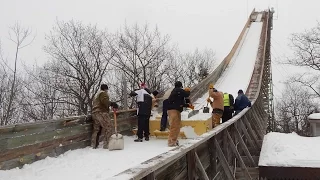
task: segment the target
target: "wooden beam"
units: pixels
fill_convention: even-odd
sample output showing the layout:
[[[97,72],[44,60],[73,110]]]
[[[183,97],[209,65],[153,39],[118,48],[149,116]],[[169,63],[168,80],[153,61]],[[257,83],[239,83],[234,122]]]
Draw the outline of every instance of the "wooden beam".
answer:
[[[251,135],[251,136],[256,144],[259,148],[260,150],[261,148],[261,147],[258,141],[258,137],[257,136],[253,130],[250,124],[247,120],[246,118],[242,121],[244,124],[248,129],[248,131]]]
[[[242,147],[242,151],[243,150],[245,154],[248,158],[249,159],[251,164],[253,167],[257,166],[257,164],[255,164],[255,162],[252,157],[247,147],[242,138],[240,138],[239,139],[239,142]],[[238,135],[240,137],[241,136],[239,131],[238,131],[237,127],[235,127],[236,131],[236,132]]]
[[[229,133],[226,131],[227,132],[227,136],[230,142],[229,144],[231,145],[231,149],[240,163],[240,166],[246,177],[246,178],[251,179],[251,177],[241,157],[238,151],[237,150],[237,149]]]
[[[61,145],[62,146],[70,144],[74,142],[76,142],[86,140],[90,140],[91,134],[93,133],[89,132],[83,132],[83,134],[79,134],[62,138],[57,139],[31,145],[19,147],[14,149],[9,149],[5,150],[1,153],[0,154],[0,162],[7,161],[11,159],[17,158],[21,156],[24,156],[29,154],[36,153],[43,151],[47,149],[52,149]]]
[[[210,173],[210,177],[212,180],[214,176],[216,176],[217,171],[216,156],[216,152],[214,144],[214,141],[215,137],[211,138],[211,139],[207,141],[208,145],[210,160],[210,167],[209,165],[210,169],[209,171]]]
[[[196,166],[195,165],[195,150],[193,149],[191,150],[187,153],[187,164],[188,176],[188,180],[194,180],[196,176],[194,175],[196,175],[195,170]]]
[[[254,143],[247,130],[241,120],[239,122],[239,126],[242,131],[244,134],[249,143],[250,146],[254,147],[257,151],[260,150],[258,146]]]
[[[232,171],[229,166],[227,161],[221,149],[219,144],[218,143],[216,139],[215,140],[215,146],[217,150],[218,158],[220,159],[220,163],[221,162],[225,173],[229,180],[234,179],[232,180],[236,180],[234,176],[232,175]]]
[[[201,162],[196,152],[195,151],[195,155],[197,166],[199,169],[204,180],[209,180],[209,179],[203,166],[201,163]]]
[[[142,179],[147,180],[155,180],[156,178],[155,179],[155,174],[156,173],[152,172],[144,178]]]
[[[0,140],[4,139],[17,137],[29,135],[42,133],[50,131],[54,131],[58,129],[60,129],[77,126],[81,124],[84,124],[89,123],[87,118],[85,117],[87,116],[78,116],[80,117],[67,118],[66,120],[50,121],[39,122],[35,123],[19,124],[12,126],[7,127],[5,126],[0,128]]]
[[[0,151],[3,150],[12,149],[23,146],[30,145],[43,142],[49,141],[53,139],[57,139],[66,137],[71,136],[77,135],[82,133],[87,132],[92,130],[92,124],[84,124],[86,125],[81,125],[72,127],[70,128],[58,129],[54,131],[45,132],[38,134],[33,134],[24,136],[20,136],[15,138],[11,138],[5,139],[0,140]]]
[[[258,137],[259,135],[259,139],[263,139],[264,135],[263,130],[264,129],[262,124],[261,123],[260,118],[256,113],[258,112],[254,111],[252,113],[253,118],[252,119],[252,120],[254,122],[249,124],[254,124],[254,127],[256,127],[255,129],[257,132]]]

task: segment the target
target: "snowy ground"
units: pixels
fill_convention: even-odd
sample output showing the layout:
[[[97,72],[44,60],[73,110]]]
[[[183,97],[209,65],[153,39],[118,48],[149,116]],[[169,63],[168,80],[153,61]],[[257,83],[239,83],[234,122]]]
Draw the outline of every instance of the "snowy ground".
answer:
[[[300,136],[295,133],[291,133],[289,134],[272,132],[264,136],[264,138],[259,161],[259,166],[268,166],[291,167],[315,167],[320,168],[320,152],[319,154],[320,146],[320,137],[304,137]]]
[[[22,169],[15,169],[4,171],[0,171],[0,180],[72,180],[70,179],[79,180],[104,180],[117,174],[126,169],[131,168],[157,155],[174,148],[170,147],[167,147],[167,141],[151,138],[149,142],[145,141],[141,143],[133,142],[134,137],[125,136],[125,146],[124,150],[118,151],[110,151],[100,148],[95,150],[88,147],[87,148],[69,151],[55,158],[47,157],[46,159],[35,162],[29,165],[25,165]],[[187,140],[179,140],[181,144]]]

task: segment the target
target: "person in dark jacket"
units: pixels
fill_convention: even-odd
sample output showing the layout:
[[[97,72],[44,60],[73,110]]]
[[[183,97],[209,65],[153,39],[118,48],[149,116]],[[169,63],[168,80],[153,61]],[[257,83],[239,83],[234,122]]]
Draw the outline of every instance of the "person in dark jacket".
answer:
[[[149,127],[149,121],[151,113],[152,105],[152,98],[150,94],[145,88],[144,86],[141,86],[141,89],[131,92],[130,94],[131,98],[132,96],[136,96],[137,98],[137,107],[138,125],[138,129],[137,133],[138,139],[134,140],[136,142],[142,142],[143,140],[143,136],[144,136],[146,141],[149,141],[149,134],[150,136]]]
[[[241,89],[238,91],[238,95],[235,101],[235,103],[234,107],[235,113],[234,115],[236,115],[240,112],[247,107],[251,107],[251,103],[248,98],[244,95],[243,91]]]
[[[222,118],[222,123],[226,122],[227,121],[232,118],[232,115],[234,111],[234,96],[233,98],[232,94],[229,94],[225,92],[223,95],[224,109],[223,115]]]
[[[183,88],[181,81],[177,81],[175,84],[175,87],[172,91],[168,99],[168,113],[170,125],[170,130],[168,138],[168,146],[170,147],[174,146],[178,146],[179,144],[177,139],[180,132],[181,120],[181,112],[183,111],[183,107],[188,107],[192,109],[194,107],[190,104],[190,100],[188,98],[190,95],[190,88],[181,89]]]
[[[161,123],[160,131],[165,131],[165,130],[167,126],[168,115],[167,111],[168,107],[168,99],[165,99],[163,102],[162,112]]]

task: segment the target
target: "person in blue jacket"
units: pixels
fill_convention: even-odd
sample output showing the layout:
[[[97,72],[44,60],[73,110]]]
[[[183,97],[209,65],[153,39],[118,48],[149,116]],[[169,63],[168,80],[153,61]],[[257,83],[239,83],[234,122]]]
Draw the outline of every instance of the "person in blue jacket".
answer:
[[[234,115],[236,115],[240,112],[247,107],[251,107],[251,103],[248,98],[244,95],[243,90],[240,89],[238,92],[238,95],[235,101],[234,107],[235,113]]]

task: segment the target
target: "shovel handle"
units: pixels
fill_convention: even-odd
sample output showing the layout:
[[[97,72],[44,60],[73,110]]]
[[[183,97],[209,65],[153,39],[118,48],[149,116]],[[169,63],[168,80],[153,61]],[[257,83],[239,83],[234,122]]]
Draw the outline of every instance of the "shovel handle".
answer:
[[[113,108],[114,122],[115,131],[116,137],[118,135],[117,128],[117,123],[116,110],[117,109]]]

